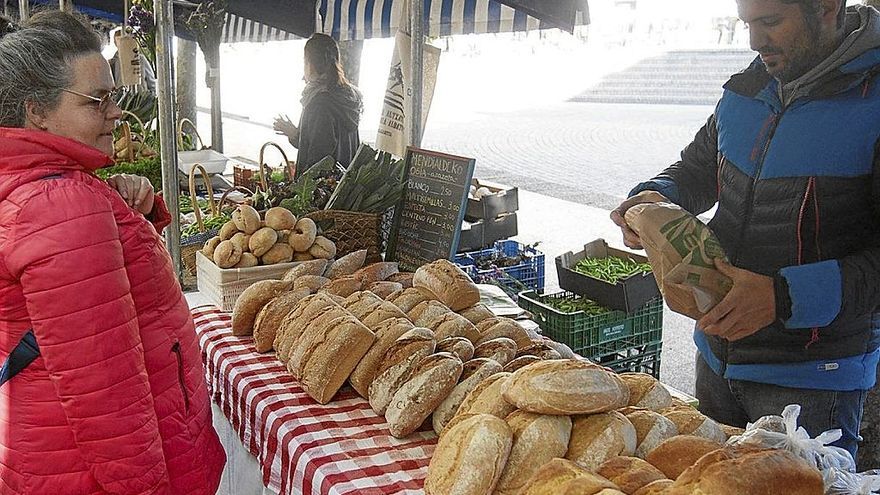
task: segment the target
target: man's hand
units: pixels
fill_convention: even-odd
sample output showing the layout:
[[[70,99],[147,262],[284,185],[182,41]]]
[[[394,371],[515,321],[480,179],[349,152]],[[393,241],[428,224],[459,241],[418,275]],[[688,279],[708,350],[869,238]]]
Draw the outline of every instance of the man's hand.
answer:
[[[706,334],[718,336],[730,341],[740,340],[753,334],[774,322],[776,318],[776,309],[774,283],[772,278],[735,267],[720,259],[715,259],[716,269],[733,280],[733,287],[724,299],[698,321],[698,325]]]
[[[154,203],[154,190],[148,179],[136,175],[124,174],[119,174],[111,177],[107,180],[108,184],[118,192],[130,207],[145,215],[147,215],[152,212]]]
[[[625,220],[624,215],[629,208],[638,204],[662,202],[668,202],[667,198],[661,194],[655,191],[643,191],[622,202],[616,209],[612,211],[610,216],[612,221],[621,228],[624,244],[631,249],[642,249],[640,238],[627,224]]]

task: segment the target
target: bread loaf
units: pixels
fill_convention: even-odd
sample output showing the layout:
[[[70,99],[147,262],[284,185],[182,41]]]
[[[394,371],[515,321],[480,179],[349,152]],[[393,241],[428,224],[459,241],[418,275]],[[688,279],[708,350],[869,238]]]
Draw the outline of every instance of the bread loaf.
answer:
[[[279,328],[287,315],[294,310],[298,302],[309,295],[310,291],[306,289],[300,289],[282,293],[264,306],[257,315],[254,325],[254,341],[257,352],[267,352],[273,349],[274,342]]]
[[[492,375],[485,379],[466,395],[459,408],[456,414],[491,414],[500,418],[505,418],[517,408],[503,399],[502,395],[502,391],[511,374],[500,372]]]
[[[623,373],[619,375],[629,388],[630,394],[629,405],[648,409],[658,412],[668,407],[672,406],[672,398],[666,387],[652,376],[644,373]]]
[[[335,308],[336,302],[325,294],[316,294],[302,299],[288,316],[283,321],[276,337],[276,343],[275,347],[277,356],[282,363],[287,363],[295,344],[299,339],[304,330],[321,314],[328,309]]]
[[[329,261],[322,259],[305,261],[298,264],[286,272],[282,279],[284,281],[293,281],[302,276],[313,275],[319,276],[324,274]]]
[[[516,355],[517,349],[517,343],[510,339],[503,337],[499,337],[482,343],[476,346],[474,352],[474,356],[480,358],[488,358],[496,361],[503,366],[513,360]]]
[[[393,304],[383,300],[372,312],[364,317],[362,321],[368,328],[373,329],[379,326],[380,324],[389,319],[406,318],[406,314],[401,311],[398,307]]]
[[[504,366],[503,371],[512,373],[526,366],[535,362],[541,361],[542,359],[536,356],[530,355],[526,355],[515,358]]]
[[[427,300],[418,304],[406,314],[415,325],[427,328],[430,323],[435,319],[441,316],[451,312],[451,310],[439,301],[433,300]]]
[[[362,268],[366,259],[367,250],[358,250],[343,256],[331,264],[326,273],[326,277],[333,279],[354,274],[358,270]]]
[[[312,347],[304,352],[299,367],[300,383],[305,392],[321,404],[327,404],[337,392],[375,340],[375,335],[349,313],[326,324],[322,330],[323,336],[319,342],[309,341]]]
[[[426,495],[484,495],[492,493],[507,461],[513,441],[513,435],[505,420],[489,415],[476,415],[454,425],[439,441],[429,465],[424,487]]]
[[[697,410],[689,406],[677,406],[663,410],[662,414],[676,424],[679,434],[699,436],[722,443],[727,441],[727,436],[718,423],[704,415]]]
[[[664,495],[669,487],[673,484],[673,480],[667,479],[654,481],[648,484],[636,491],[633,495]]]
[[[500,337],[506,337],[516,342],[518,348],[522,348],[527,347],[533,344],[526,330],[515,321],[509,318],[499,317],[493,317],[482,320],[476,327],[479,334],[479,338],[475,343],[478,345],[484,342]]]
[[[719,424],[722,430],[729,439],[733,437],[742,435],[745,431],[744,428],[722,424],[720,422]]]
[[[823,495],[824,487],[820,472],[795,455],[783,450],[762,450],[751,447],[741,446],[739,447],[728,447],[708,453],[698,460],[696,464],[683,472],[667,490],[664,495],[689,495],[693,494],[734,495],[746,494],[753,495]]]
[[[389,282],[394,282],[400,284],[404,289],[412,287],[412,283],[414,275],[414,273],[410,272],[399,272],[389,276],[385,280]]]
[[[637,445],[637,438],[636,431],[631,422],[619,412],[611,412],[574,417],[571,439],[565,457],[590,471],[596,471],[603,462],[618,456],[632,456]]]
[[[321,288],[319,292],[325,292],[345,298],[358,291],[362,290],[363,286],[363,281],[355,276],[345,276],[332,280]]]
[[[567,415],[596,413],[613,410],[625,405],[628,400],[628,390],[623,382],[615,375],[594,364],[577,360],[549,360],[531,364],[516,371],[507,382],[504,392],[504,398],[509,402],[524,410],[541,414],[558,414]]]
[[[621,456],[610,459],[602,464],[597,471],[597,474],[606,478],[616,484],[619,490],[627,494],[631,494],[654,481],[666,479],[665,475],[645,461],[638,458]]]
[[[479,291],[474,283],[459,267],[447,260],[442,259],[422,266],[416,272],[413,279],[413,286],[425,289],[452,310],[457,311],[470,307],[480,302]]]
[[[519,495],[560,495],[569,489],[565,486],[577,479],[578,494],[592,494],[599,493],[604,489],[615,489],[616,487],[613,483],[606,479],[594,474],[566,459],[557,458],[540,466],[522,488]]]
[[[341,305],[355,317],[362,321],[365,317],[369,315],[380,305],[384,302],[382,298],[367,290],[353,293],[347,297]]]
[[[440,340],[450,337],[464,337],[473,343],[479,336],[479,335],[474,325],[464,318],[456,313],[450,311],[440,315],[430,321],[426,326],[434,331],[437,339]]]
[[[387,351],[376,374],[376,377],[369,387],[368,396],[371,407],[378,415],[384,415],[389,403],[398,389],[406,379],[413,368],[425,357],[433,353],[435,349],[436,342],[431,331],[423,328],[413,328],[398,338]]]
[[[544,342],[555,350],[559,353],[562,359],[580,359],[580,356],[576,355],[568,346],[562,343],[553,341],[553,340],[545,338]]]
[[[539,415],[522,411],[516,411],[507,416],[506,420],[513,433],[513,445],[505,468],[494,493],[500,495],[516,495],[536,471],[539,467],[555,458],[562,457],[567,450],[572,428],[571,418],[567,416],[555,416]]]
[[[253,284],[243,291],[236,301],[232,316],[232,333],[236,336],[252,335],[254,322],[259,311],[270,301],[282,293],[292,289],[292,282],[287,282],[275,280],[263,280]]]
[[[463,362],[468,361],[474,357],[474,347],[470,340],[463,337],[448,337],[437,341],[437,352],[449,352],[455,354]]]
[[[403,286],[399,283],[387,281],[379,281],[373,283],[366,286],[368,290],[372,291],[378,296],[384,298],[397,291],[403,289]]]
[[[493,318],[495,315],[488,308],[485,304],[479,303],[458,312],[459,314],[469,320],[472,324],[476,325],[489,318]]]
[[[287,362],[287,368],[294,378],[301,379],[300,371],[301,371],[310,352],[326,338],[327,324],[335,320],[346,316],[350,316],[342,307],[334,303],[334,304],[316,315],[314,318],[307,322],[300,323],[304,328],[291,345],[289,358]]]
[[[627,417],[633,425],[636,431],[637,437],[637,447],[635,453],[637,457],[644,459],[649,453],[663,442],[668,439],[678,435],[678,430],[676,425],[670,420],[656,412],[648,410],[631,412]]]
[[[664,441],[647,455],[645,459],[661,471],[670,479],[675,480],[688,468],[695,464],[703,455],[721,448],[722,444],[711,440],[690,435],[678,435]]]
[[[562,357],[555,349],[545,342],[538,343],[535,343],[526,347],[520,348],[517,353],[517,357],[526,356],[534,356],[543,360],[556,359],[562,359]]]
[[[355,272],[354,276],[362,279],[365,285],[368,285],[379,281],[383,281],[395,273],[398,273],[398,262],[379,262],[365,266],[356,272]]]
[[[329,282],[331,279],[316,275],[305,275],[294,280],[293,288],[296,289],[306,288],[312,293],[316,292]]]
[[[286,359],[290,354],[285,352],[289,350],[289,346],[293,341],[287,337],[295,338],[296,335],[291,335],[295,330],[298,335],[299,328],[294,329],[290,326],[292,321],[295,321],[297,317],[305,311],[317,296],[311,295],[300,300],[285,317],[280,324],[273,343],[273,346],[280,361],[286,364]]]
[[[425,420],[448,395],[457,383],[462,371],[462,362],[458,357],[450,353],[441,352],[427,356],[412,370],[408,379],[398,388],[386,410],[385,417],[392,435],[397,438],[403,438],[416,431]]]
[[[376,341],[357,365],[351,374],[349,381],[356,392],[364,398],[369,398],[369,388],[376,377],[387,352],[397,340],[407,332],[415,327],[405,318],[394,318],[386,320],[373,328],[376,335]]]
[[[409,314],[416,306],[423,302],[430,300],[430,296],[424,292],[416,288],[408,288],[401,291],[393,293],[386,298],[386,300],[394,304],[405,313]]]
[[[464,363],[460,381],[442,401],[436,408],[432,416],[432,425],[438,436],[456,414],[465,397],[485,379],[501,371],[501,367],[497,362],[486,359],[475,359]]]

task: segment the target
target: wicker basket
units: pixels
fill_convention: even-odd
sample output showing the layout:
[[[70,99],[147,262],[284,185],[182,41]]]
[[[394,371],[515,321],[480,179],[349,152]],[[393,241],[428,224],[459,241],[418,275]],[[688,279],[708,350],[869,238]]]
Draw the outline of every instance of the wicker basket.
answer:
[[[213,199],[213,191],[210,180],[206,171],[200,164],[194,164],[190,171],[189,178],[189,190],[197,225],[199,230],[198,234],[189,236],[185,239],[181,239],[181,259],[185,269],[190,275],[195,274],[196,270],[196,252],[200,250],[207,240],[216,235],[217,230],[206,231],[196,191],[196,172],[198,171],[202,176],[207,192],[210,214],[215,216],[219,214],[219,209]]]
[[[366,213],[337,210],[319,210],[304,216],[312,219],[322,231],[322,235],[333,241],[336,245],[338,258],[352,252],[367,249],[367,263],[381,261],[381,215]]]
[[[256,282],[264,280],[281,279],[288,270],[301,262],[295,262],[236,269],[221,269],[198,250],[195,255],[197,270],[197,285],[200,292],[223,311],[232,311],[236,301],[243,291]]]

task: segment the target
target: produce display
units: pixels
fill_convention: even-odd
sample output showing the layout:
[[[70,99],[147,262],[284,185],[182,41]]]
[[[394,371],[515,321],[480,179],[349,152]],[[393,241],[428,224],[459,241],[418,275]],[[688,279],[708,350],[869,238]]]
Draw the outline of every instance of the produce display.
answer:
[[[307,218],[297,219],[289,210],[278,207],[269,209],[262,219],[255,208],[248,205],[241,205],[232,214],[230,219],[221,225],[218,235],[208,240],[202,249],[203,254],[221,268],[246,268],[261,265],[271,265],[296,261],[306,261],[316,259],[333,259],[336,254],[335,243],[318,234],[317,227],[313,221]]]
[[[642,263],[629,259],[608,256],[603,258],[596,258],[588,257],[578,262],[574,268],[576,272],[613,284],[638,274],[650,273],[653,269],[649,263]]]
[[[256,192],[250,200],[253,207],[260,210],[276,207],[286,208],[298,217],[324,208],[335,190],[345,171],[336,161],[333,157],[328,156],[321,160],[304,172],[295,180],[288,179],[284,174],[270,173],[267,180],[269,190]]]
[[[352,211],[366,213],[383,213],[399,202],[405,189],[404,176],[406,170],[405,162],[384,151],[377,151],[366,144],[362,144],[326,205],[326,209]]]

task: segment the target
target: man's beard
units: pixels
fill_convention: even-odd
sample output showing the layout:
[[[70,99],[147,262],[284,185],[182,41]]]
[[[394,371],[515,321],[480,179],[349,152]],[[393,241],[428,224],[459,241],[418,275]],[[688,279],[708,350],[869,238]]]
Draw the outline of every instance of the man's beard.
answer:
[[[829,48],[822,45],[818,19],[811,19],[807,18],[807,29],[804,37],[792,50],[788,65],[780,72],[774,76],[778,80],[784,84],[795,80],[802,76],[817,66],[833,52],[834,48]]]

